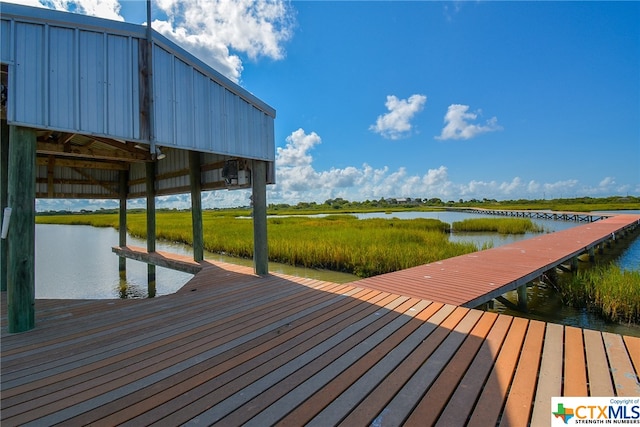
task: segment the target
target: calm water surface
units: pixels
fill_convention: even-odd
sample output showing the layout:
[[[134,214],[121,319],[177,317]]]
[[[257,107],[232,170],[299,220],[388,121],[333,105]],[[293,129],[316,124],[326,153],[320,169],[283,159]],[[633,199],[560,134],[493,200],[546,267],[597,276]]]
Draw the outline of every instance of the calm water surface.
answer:
[[[147,265],[141,262],[127,260],[126,277],[121,278],[118,272],[118,257],[111,252],[111,247],[118,245],[118,233],[115,229],[77,226],[36,224],[36,298],[87,299],[132,298],[147,297]],[[640,328],[607,323],[585,310],[579,310],[564,306],[553,291],[542,284],[529,287],[529,311],[525,317],[575,326],[640,336]],[[352,275],[327,271],[294,267],[270,262],[269,271],[341,283],[345,283],[359,279]],[[452,212],[395,212],[391,214],[378,213],[358,214],[361,219],[376,217],[408,219],[417,218],[433,218],[450,223],[468,218],[477,218],[483,215]],[[156,283],[156,295],[164,295],[176,292],[193,276],[157,266]],[[501,236],[491,233],[454,233],[450,234],[453,241],[471,241],[480,247],[487,243],[495,247],[533,236],[533,234],[521,236]],[[612,254],[612,260],[625,269],[640,270],[640,239],[636,238],[627,247]],[[557,231],[577,226],[581,223],[546,220],[533,220],[549,232]],[[192,254],[192,247],[160,241],[156,243],[157,250],[189,255]],[[211,253],[205,253],[206,259],[223,261],[250,266],[253,262]],[[498,302],[493,311],[522,316],[522,313],[513,312]],[[146,241],[128,236],[128,244],[145,247]],[[514,291],[505,296],[512,301],[517,301]]]

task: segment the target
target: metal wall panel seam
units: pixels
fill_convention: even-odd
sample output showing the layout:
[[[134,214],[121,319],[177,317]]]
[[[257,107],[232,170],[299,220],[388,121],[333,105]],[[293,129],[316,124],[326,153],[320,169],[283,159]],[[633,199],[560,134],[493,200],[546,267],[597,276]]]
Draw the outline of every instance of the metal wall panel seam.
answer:
[[[196,109],[197,107],[195,94],[195,80],[197,71],[194,67],[190,66],[190,71],[191,77],[190,82],[191,86],[190,91],[191,96],[190,98],[192,103],[191,112],[189,119],[189,128],[190,126],[189,136],[191,140],[188,146],[195,149],[195,126]]]
[[[78,131],[80,128],[80,63],[79,59],[80,51],[80,31],[78,28],[74,28],[73,65],[74,80],[73,89],[73,98],[74,130]]]
[[[104,30],[102,33],[102,58],[103,56],[102,65],[102,77],[102,93],[103,97],[102,104],[102,132],[110,134],[110,129],[109,125],[108,112],[109,105],[108,104],[108,97],[109,95],[107,86],[109,77],[108,72],[108,64],[109,59],[107,54],[108,46],[108,39],[107,34]]]
[[[0,39],[1,44],[0,51],[0,59],[3,63],[8,64],[13,62],[13,58],[11,56],[11,49],[10,44],[13,39],[11,35],[11,26],[12,20],[6,19],[0,19],[0,32],[1,30]]]
[[[127,65],[126,69],[130,71],[126,73],[127,79],[127,89],[132,88],[133,84],[132,78],[133,74],[132,59],[132,37],[128,35],[127,40],[127,51],[126,53]],[[137,115],[134,113],[133,98],[124,97],[130,101],[128,101],[131,107],[129,117],[130,115],[130,121],[127,131],[132,137],[134,134],[134,129],[133,118]],[[131,93],[131,90],[126,90],[127,93]]]
[[[172,121],[171,119],[172,127],[172,145],[178,146],[177,141],[177,119],[178,115],[177,110],[177,86],[176,63],[176,56],[170,51],[170,66],[172,69],[171,91],[172,101]]]
[[[275,109],[246,90],[198,58],[158,32],[153,29],[153,34],[154,42],[164,49],[171,52],[185,62],[191,65],[210,77],[210,79],[214,81],[237,96],[245,100],[256,107],[275,118],[276,114]]]
[[[44,70],[43,75],[43,92],[44,96],[43,103],[43,114],[46,126],[48,127],[51,125],[50,108],[49,102],[50,98],[49,88],[50,72],[51,67],[49,61],[50,61],[49,46],[50,39],[49,34],[50,27],[49,27],[48,23],[44,23],[43,57],[44,64],[43,66]]]
[[[15,120],[15,107],[16,109],[15,100],[16,87],[15,78],[15,46],[16,42],[15,25],[15,20],[11,20],[10,23],[9,33],[11,38],[8,44],[9,46],[11,63],[8,64],[8,90],[7,119],[9,123]]]

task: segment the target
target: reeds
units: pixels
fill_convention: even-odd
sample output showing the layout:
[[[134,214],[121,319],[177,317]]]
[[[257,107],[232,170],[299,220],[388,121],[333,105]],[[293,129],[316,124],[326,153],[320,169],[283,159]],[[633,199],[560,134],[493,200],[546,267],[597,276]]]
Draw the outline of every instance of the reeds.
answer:
[[[455,256],[477,251],[475,244],[450,242],[448,237],[449,225],[434,219],[416,219],[406,220],[379,218],[360,220],[351,215],[332,215],[324,217],[277,217],[268,219],[269,260],[292,265],[346,272],[365,277],[403,269]],[[253,221],[249,218],[235,218],[207,210],[203,215],[204,250],[250,259],[253,255]],[[156,238],[192,245],[191,216],[190,212],[156,212]],[[91,215],[49,216],[39,217],[38,222],[76,224],[88,224],[102,226],[116,226],[118,219],[117,214],[105,215]],[[128,213],[127,218],[127,229],[132,236],[146,238],[146,213]]]
[[[570,279],[560,284],[560,292],[565,303],[571,305],[579,307],[586,307],[597,312],[610,321],[625,323],[640,323],[640,271],[623,270],[614,264],[603,266],[597,266],[588,270],[580,271]]]
[[[536,224],[528,218],[474,218],[452,223],[452,229],[457,232],[496,232],[502,234],[524,234],[527,232],[542,232],[543,228]]]

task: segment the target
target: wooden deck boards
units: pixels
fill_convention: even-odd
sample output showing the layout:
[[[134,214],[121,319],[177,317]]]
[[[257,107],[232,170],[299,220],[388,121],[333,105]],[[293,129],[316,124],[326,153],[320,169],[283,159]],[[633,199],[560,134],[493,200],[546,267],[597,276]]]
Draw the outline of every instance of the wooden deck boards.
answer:
[[[638,378],[640,339],[509,317],[369,288],[358,282],[343,285],[276,274],[258,277],[249,268],[211,262],[177,294],[138,300],[36,300],[37,329],[19,334],[6,333],[6,295],[2,293],[1,425],[145,425],[326,425],[443,425],[523,425],[549,422],[550,397],[556,394],[640,395]]]
[[[640,215],[618,215],[595,222],[485,250],[403,270],[363,279],[354,283],[359,286],[460,306],[473,308],[520,286],[525,285],[559,264],[579,255],[588,249],[608,240],[621,230],[638,223]]]

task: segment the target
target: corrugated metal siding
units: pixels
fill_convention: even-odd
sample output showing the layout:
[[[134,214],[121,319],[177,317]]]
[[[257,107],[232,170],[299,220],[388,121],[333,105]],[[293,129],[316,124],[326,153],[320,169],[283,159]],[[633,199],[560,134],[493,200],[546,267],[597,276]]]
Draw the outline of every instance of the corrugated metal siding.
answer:
[[[175,104],[174,95],[174,80],[173,57],[170,53],[161,49],[154,49],[153,58],[154,92],[155,130],[155,135],[156,141],[164,145],[170,145],[175,146],[173,121],[174,121],[174,108]]]
[[[15,26],[16,43],[15,54],[15,74],[13,92],[10,87],[9,96],[11,101],[8,107],[8,120],[14,120],[27,123],[40,124],[45,124],[44,109],[45,102],[44,77],[44,26],[20,23]],[[11,114],[11,106],[15,106],[14,114]]]
[[[80,124],[78,130],[101,134],[105,133],[104,118],[105,91],[104,88],[105,81],[104,70],[104,34],[100,33],[85,31],[80,31],[79,50],[79,54],[77,60],[79,63],[79,73],[80,97],[79,101],[80,109]]]
[[[129,193],[134,194],[146,194],[147,186],[145,182],[145,178],[147,174],[145,165],[141,163],[133,163],[129,169]]]
[[[10,50],[11,42],[10,44],[11,36],[10,38],[11,30],[11,21],[5,20],[0,21],[0,60],[4,63],[12,63],[13,58]]]
[[[10,65],[10,102],[7,116],[10,123],[41,129],[51,129],[74,133],[93,134],[124,140],[137,141],[143,140],[140,104],[140,66],[138,61],[140,44],[145,42],[145,27],[94,18],[15,5],[3,4],[2,27],[2,61]],[[274,110],[200,61],[158,33],[153,32],[155,138],[158,145],[271,161],[275,159],[273,132]]]
[[[135,135],[133,125],[133,102],[132,90],[133,78],[132,74],[134,71],[137,79],[137,68],[132,68],[133,57],[132,50],[132,39],[126,37],[114,35],[107,35],[107,42],[107,133],[111,135]]]
[[[85,198],[89,199],[102,198],[112,198],[117,197],[119,172],[111,170],[99,170],[95,169],[83,174],[71,168],[54,166],[53,173],[56,179],[53,190],[54,197],[77,198]],[[36,194],[41,198],[46,198],[50,191],[47,180],[49,168],[41,165],[36,167]],[[104,185],[96,185],[96,182],[104,183]],[[85,175],[89,174],[90,178]]]
[[[160,46],[154,45],[154,103],[156,136],[156,143],[163,146],[183,147],[202,151],[271,161],[275,159],[275,146],[273,136],[273,118],[229,90],[203,74],[196,68]]]
[[[50,80],[55,83],[49,87],[49,122],[52,128],[75,129],[77,112],[75,107],[76,87],[74,83],[77,79],[77,70],[73,67],[75,54],[74,50],[75,46],[75,31],[69,28],[51,27],[49,38],[49,51],[55,51],[56,55],[51,55],[49,63],[49,74],[51,74]]]

